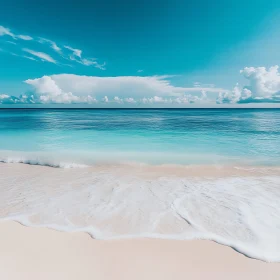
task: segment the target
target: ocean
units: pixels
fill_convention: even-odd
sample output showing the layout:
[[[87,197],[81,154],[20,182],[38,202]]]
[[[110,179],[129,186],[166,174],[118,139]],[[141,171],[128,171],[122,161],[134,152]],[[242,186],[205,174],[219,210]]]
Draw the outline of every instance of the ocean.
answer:
[[[185,110],[163,109],[116,110],[96,109],[88,110],[68,109],[64,110],[50,109],[21,109],[11,110],[0,110],[0,160],[8,160],[37,161],[42,164],[46,163],[51,165],[63,163],[84,164],[134,162],[154,164],[207,164],[280,165],[280,109],[189,109]]]
[[[86,231],[96,238],[103,239],[145,237],[179,239],[209,239],[232,247],[245,255],[267,261],[280,261],[280,109],[0,109],[0,218],[16,220],[24,224],[35,226],[44,226],[67,231]]]

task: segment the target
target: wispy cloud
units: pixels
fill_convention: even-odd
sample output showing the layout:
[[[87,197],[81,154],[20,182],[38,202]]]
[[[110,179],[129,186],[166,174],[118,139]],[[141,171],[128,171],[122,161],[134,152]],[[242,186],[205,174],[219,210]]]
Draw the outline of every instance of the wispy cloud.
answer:
[[[4,35],[12,37],[14,39],[18,39],[27,40],[25,41],[33,40],[33,38],[31,36],[27,35],[20,35],[22,34],[17,35],[13,33],[12,33],[10,29],[3,26],[0,26],[0,36],[6,36]]]
[[[10,41],[5,41],[5,42],[13,45],[17,45],[16,42]]]
[[[20,57],[34,61],[39,61],[37,60],[33,57],[25,55],[20,54],[22,55],[20,55],[16,53],[9,51],[5,51],[7,50],[0,49],[1,52],[8,53],[8,54],[13,56]]]
[[[43,38],[39,38],[38,42],[41,43],[45,43],[49,44],[51,48],[55,51],[60,54],[62,53],[60,46],[59,48],[58,46],[54,41],[47,39]]]
[[[95,66],[95,67],[100,69],[102,70],[106,70],[105,65],[106,67],[106,63],[100,64],[94,59],[83,59],[85,58],[81,59],[82,60],[78,61],[77,62],[86,66]]]
[[[42,60],[61,65],[73,67],[77,63],[86,66],[92,66],[101,70],[105,70],[105,63],[99,63],[96,58],[86,57],[82,55],[83,51],[77,48],[74,48],[68,45],[60,45],[54,41],[46,38],[38,37],[32,37],[28,35],[16,34],[6,27],[0,25],[0,36],[6,36],[11,38],[14,40],[8,40],[4,42],[17,46],[18,45],[18,51],[12,49],[12,53],[17,53],[17,56],[29,59],[38,61]],[[50,53],[44,49],[44,51],[38,50],[40,45],[44,45],[49,46]],[[37,60],[30,56],[22,55],[22,51],[27,52],[33,56],[40,58],[40,60]],[[7,54],[11,54],[11,49],[6,46],[6,50],[4,50]],[[16,40],[27,41],[25,42],[27,43],[21,42],[19,45]],[[31,42],[27,42],[28,41],[33,41]]]
[[[10,31],[11,30],[2,26],[0,26],[0,36],[6,36],[4,35],[10,36],[14,38],[15,38],[15,35]]]
[[[32,40],[34,39],[30,36],[26,35],[18,35],[17,38],[21,38],[20,39],[28,41]]]
[[[32,50],[24,48],[23,51],[24,51],[30,54],[43,60],[44,61],[49,61],[47,62],[55,63],[56,65],[56,61],[49,55],[45,53],[41,52],[39,52]]]
[[[64,48],[70,51],[71,51],[69,55],[68,56],[69,59],[85,66],[93,66],[102,70],[105,70],[105,67],[106,63],[101,64],[97,62],[97,59],[95,58],[83,58],[82,55],[82,50],[73,48],[69,46],[65,45]]]
[[[38,61],[34,58],[29,56],[25,56],[25,54],[23,57],[30,60],[34,61]]]
[[[71,57],[74,61],[75,59],[75,57],[81,58],[82,50],[71,48],[73,47],[67,46],[65,46],[63,47],[71,51],[73,53],[70,55],[70,59]]]

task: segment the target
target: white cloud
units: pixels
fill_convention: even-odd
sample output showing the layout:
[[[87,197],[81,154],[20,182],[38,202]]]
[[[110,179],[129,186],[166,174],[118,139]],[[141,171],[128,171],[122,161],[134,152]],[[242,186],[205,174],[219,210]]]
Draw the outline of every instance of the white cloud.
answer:
[[[14,39],[30,40],[34,40],[33,39],[31,36],[25,35],[17,35],[13,33],[12,33],[10,29],[3,26],[0,26],[0,36],[4,36],[6,35],[12,37]]]
[[[2,51],[9,54],[10,55],[14,56],[19,57],[25,58],[33,61],[39,61],[37,60],[33,57],[26,55],[22,55],[22,54],[20,55],[16,53],[8,51],[7,51],[0,49],[0,51]]]
[[[83,99],[86,101],[83,101],[83,102],[91,104],[94,103],[98,103],[97,99],[89,95],[85,98],[87,99]]]
[[[245,78],[249,80],[250,84],[250,85],[246,88],[252,92],[253,96],[254,97],[258,97],[269,98],[276,94],[280,91],[280,75],[278,71],[279,67],[280,66],[277,65],[270,67],[267,71],[265,67],[256,67],[258,68],[251,67],[247,67],[240,71],[240,72]]]
[[[205,90],[201,90],[201,94],[200,96],[196,95],[186,94],[180,97],[178,97],[172,101],[179,104],[183,104],[200,103],[204,103],[211,102],[209,98],[208,100],[207,94]]]
[[[73,48],[69,46],[64,46],[64,48],[71,51],[70,56],[69,54],[69,59],[76,62],[81,64],[85,66],[93,66],[102,70],[105,70],[105,63],[101,64],[99,64],[95,58],[82,58],[82,50]]]
[[[145,77],[141,76],[128,76],[108,77],[86,76],[82,76],[70,74],[62,74],[58,75],[54,75],[50,76],[63,91],[70,91],[78,95],[88,95],[88,94],[101,97],[106,96],[113,98],[116,96],[123,98],[132,97],[141,97],[139,98],[158,96],[181,96],[189,92],[194,92],[209,91],[218,93],[218,92],[224,90],[219,88],[195,88],[179,87],[172,85],[169,80],[169,76],[151,76]]]
[[[103,96],[105,97],[102,99],[103,102],[108,103],[109,101],[108,97],[107,96]]]
[[[201,99],[205,100],[206,98],[207,100],[207,94],[205,90],[202,90],[201,93]]]
[[[116,95],[113,99],[113,102],[120,104],[129,103],[127,104],[132,104],[137,103],[136,99],[135,101],[134,98],[131,97],[127,98],[121,98],[117,96]],[[106,101],[107,99],[106,103],[107,102],[109,101],[107,97]]]
[[[15,42],[11,41],[6,41],[6,43],[13,44],[13,45],[17,45]]]
[[[22,56],[23,57],[30,60],[34,61],[38,61],[34,58],[29,56],[24,56],[26,55]]]
[[[65,54],[62,48],[59,47],[54,41],[47,39],[43,38],[39,38],[39,43],[44,44],[44,43],[49,44],[52,49],[56,52],[60,54],[61,58],[76,62],[85,66],[93,66],[102,70],[105,70],[105,63],[101,64],[99,64],[95,58],[82,58],[82,50],[73,48],[69,46],[64,46],[64,49],[71,51],[70,54]]]
[[[33,86],[36,90],[34,94],[34,98],[36,102],[43,103],[91,103],[96,102],[96,99],[91,96],[83,96],[83,97],[75,95],[71,92],[66,92],[59,88],[55,81],[50,78],[52,77],[46,76],[43,77],[38,79],[36,79],[24,81],[28,84]]]
[[[18,35],[17,38],[21,38],[20,39],[28,41],[32,40],[34,39],[30,36],[26,35]]]
[[[43,38],[39,38],[39,43],[43,43],[41,44],[45,43],[49,44],[52,49],[58,53],[61,54],[62,52],[61,48],[59,47],[58,46],[54,41],[47,39]]]
[[[19,45],[18,48],[23,48],[23,50],[37,57],[41,58],[41,60],[68,66],[72,67],[73,62],[78,63],[85,66],[92,66],[99,69],[104,70],[106,63],[99,63],[96,58],[86,57],[82,57],[83,51],[79,49],[66,45],[60,48],[57,43],[49,39],[44,38],[40,37],[32,37],[28,35],[17,34],[13,33],[10,29],[0,25],[0,36],[8,36],[14,39],[15,42],[11,41],[6,41],[7,43],[15,45]],[[51,55],[44,52],[31,50],[30,42],[27,43],[21,42],[22,47],[20,47],[20,44],[16,44],[17,40],[29,41],[33,40],[32,44],[35,46],[37,43],[36,50],[38,47],[38,43],[48,45],[51,50],[56,52],[56,58],[54,59]],[[29,59],[31,58],[20,54],[21,50],[22,49],[18,49],[18,53],[16,50],[14,53],[17,53],[17,56]],[[11,54],[8,48],[7,50],[2,50],[7,53]],[[60,56],[57,58],[57,54]],[[71,66],[69,61],[71,61]],[[67,63],[64,62],[68,61]]]
[[[27,49],[26,48],[22,50],[24,51],[43,60],[46,61],[53,63],[57,63],[56,62],[51,56],[47,54],[42,52],[38,52],[33,50]]]
[[[131,76],[109,77],[83,76],[64,74],[59,75],[46,76],[36,79],[30,79],[25,82],[33,87],[35,99],[40,102],[47,103],[87,103],[99,101],[105,103],[132,104],[138,103],[141,104],[183,104],[205,102],[207,98],[206,92],[200,89],[200,95],[194,95],[187,92],[191,89],[173,86],[168,80],[168,76],[155,76],[147,77]],[[196,93],[198,88],[194,88]]]
[[[71,58],[72,56],[73,61],[75,56],[76,57],[81,58],[82,50],[76,49],[69,46],[65,46],[63,47],[71,51],[72,53]]]
[[[148,98],[148,102],[153,104],[154,103],[168,103],[168,99],[166,98],[165,98],[158,96],[153,96],[155,97]],[[147,102],[146,99],[145,101]]]
[[[10,31],[11,30],[2,26],[0,26],[0,36],[2,36],[7,35],[12,37],[15,38],[15,35]]]
[[[226,103],[237,103],[241,100],[243,100],[249,98],[250,96],[246,94],[248,90],[244,89],[244,93],[242,88],[241,90],[238,84],[233,88],[234,89],[230,92],[223,93],[219,93],[217,100],[218,105],[219,104]]]
[[[239,72],[249,81],[249,85],[242,88],[237,84],[231,92],[224,93],[220,93],[216,103],[234,103],[273,102],[280,102],[280,74],[278,71],[279,67],[277,65],[270,67],[268,70],[264,67],[246,67]]]
[[[116,103],[123,103],[123,99],[120,98],[116,96],[115,95],[114,100]]]
[[[92,65],[99,69],[103,70],[107,69],[105,67],[106,63],[100,64],[94,59],[86,59],[82,58],[79,62],[79,60],[76,60],[77,62],[86,66],[92,66]]]
[[[0,103],[69,103],[99,103],[104,105],[117,104],[124,106],[134,104],[142,106],[183,106],[194,103],[208,106],[214,103],[213,96],[214,93],[219,94],[216,103],[224,104],[225,103],[235,104],[246,103],[271,103],[280,102],[280,75],[277,65],[268,69],[261,67],[256,68],[250,67],[246,67],[240,73],[249,81],[249,85],[242,87],[238,84],[230,91],[212,87],[207,88],[201,87],[201,83],[195,83],[195,87],[181,87],[173,85],[170,80],[171,76],[128,76],[110,77],[82,76],[70,74],[63,74],[46,76],[36,79],[29,79],[24,82],[33,87],[32,93],[27,94],[16,97],[5,94],[0,95]],[[39,53],[28,50],[30,54]],[[28,59],[34,59],[32,56]]]
[[[133,99],[135,98],[130,97],[129,98],[125,98],[124,101],[124,102],[129,103],[135,103],[137,102]]]
[[[12,104],[21,103],[19,98],[12,96],[10,96],[6,94],[0,94],[0,104]]]
[[[10,97],[8,96],[10,95],[5,94],[0,94],[0,99],[2,100]]]

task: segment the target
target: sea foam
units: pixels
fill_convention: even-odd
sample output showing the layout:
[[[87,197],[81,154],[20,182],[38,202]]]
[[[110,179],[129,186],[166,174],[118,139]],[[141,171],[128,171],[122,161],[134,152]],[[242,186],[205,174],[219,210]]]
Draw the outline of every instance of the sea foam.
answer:
[[[242,177],[230,176],[225,177],[205,176],[202,168],[200,176],[184,177],[171,176],[163,172],[160,176],[149,177],[132,171],[123,166],[116,171],[114,166],[108,169],[78,168],[71,169],[35,167],[24,165],[14,165],[2,164],[0,170],[1,184],[0,188],[1,218],[17,220],[27,225],[38,226],[44,226],[67,231],[85,231],[91,234],[94,238],[105,239],[136,237],[170,238],[175,239],[209,239],[232,247],[248,256],[267,261],[280,261],[280,187],[280,176],[259,174]]]
[[[19,163],[31,165],[38,165],[57,168],[81,168],[88,167],[88,165],[82,163],[78,163],[69,161],[63,161],[59,160],[52,156],[53,157],[41,156],[36,156],[32,155],[32,153],[25,154],[21,152],[20,154],[22,155],[18,156],[13,156],[1,155],[0,158],[0,163]]]

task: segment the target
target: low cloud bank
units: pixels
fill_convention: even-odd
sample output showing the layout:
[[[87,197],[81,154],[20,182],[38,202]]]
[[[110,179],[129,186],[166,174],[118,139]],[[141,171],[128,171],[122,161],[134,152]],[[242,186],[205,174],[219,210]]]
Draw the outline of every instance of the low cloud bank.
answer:
[[[44,76],[37,79],[29,79],[24,82],[28,84],[32,87],[32,92],[18,97],[3,95],[0,96],[0,103],[5,104],[18,103],[16,104],[37,103],[50,104],[61,103],[66,104],[85,103],[89,104],[98,103],[133,104],[183,104],[206,101],[207,97],[206,91],[217,92],[222,89],[210,88],[186,88],[173,86],[168,79],[170,76],[154,76],[148,77],[132,76],[110,77],[82,76],[67,74],[59,74],[61,75]]]
[[[280,75],[278,66],[274,66],[267,69],[264,67],[246,67],[240,71],[241,75],[248,81],[248,85],[241,87],[238,83],[231,91],[211,86],[207,87],[203,87],[198,84],[193,87],[184,87],[174,86],[170,81],[171,76],[128,76],[110,77],[82,76],[70,74],[64,74],[45,76],[35,79],[29,79],[24,82],[31,86],[31,91],[18,97],[0,94],[0,104],[98,104],[109,104],[134,106],[138,104],[150,106],[154,104],[171,105],[181,105],[194,103],[201,104],[229,104],[262,103],[280,103]]]

